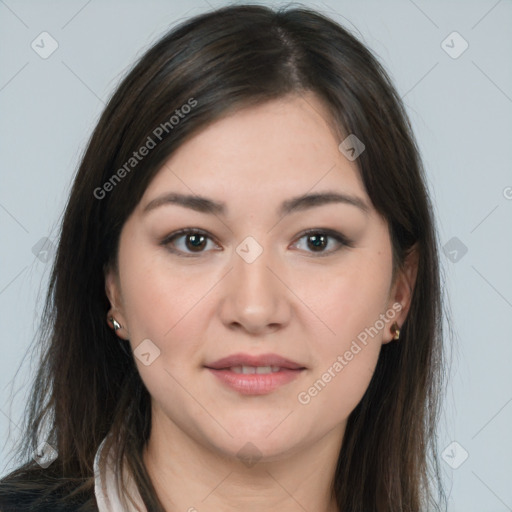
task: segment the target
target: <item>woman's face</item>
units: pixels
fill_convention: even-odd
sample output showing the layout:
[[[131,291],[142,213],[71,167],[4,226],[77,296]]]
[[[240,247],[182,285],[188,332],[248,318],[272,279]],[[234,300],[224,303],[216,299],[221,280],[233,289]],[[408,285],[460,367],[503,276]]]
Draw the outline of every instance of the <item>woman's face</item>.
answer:
[[[124,328],[117,333],[130,341],[140,375],[152,397],[153,424],[170,433],[179,430],[191,440],[215,452],[235,456],[245,445],[270,461],[310,446],[331,431],[341,440],[347,418],[365,393],[374,371],[382,344],[392,340],[391,323],[404,323],[415,272],[401,273],[392,284],[392,255],[387,223],[375,212],[357,171],[357,160],[351,161],[338,149],[340,142],[328,125],[329,113],[313,94],[283,98],[237,112],[208,126],[176,151],[151,182],[137,208],[124,225],[120,241],[117,272],[108,272],[106,284],[114,316]],[[297,202],[297,198],[317,194],[339,194],[342,200],[314,199]],[[172,195],[188,196],[186,203],[172,201]],[[183,229],[200,230],[200,234],[175,234]],[[242,359],[215,363],[234,354]]]

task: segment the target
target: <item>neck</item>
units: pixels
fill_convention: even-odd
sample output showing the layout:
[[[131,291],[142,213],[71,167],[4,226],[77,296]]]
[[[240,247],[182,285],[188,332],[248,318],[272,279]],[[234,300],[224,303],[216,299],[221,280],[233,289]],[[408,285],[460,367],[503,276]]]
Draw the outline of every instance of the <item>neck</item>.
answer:
[[[151,435],[143,454],[144,463],[160,500],[168,512],[179,510],[190,512],[233,512],[241,510],[249,512],[294,512],[301,511],[338,512],[332,490],[334,475],[345,424],[337,426],[315,442],[289,453],[270,458],[261,456],[254,445],[247,444],[242,453],[248,452],[249,457],[230,456],[212,447],[205,447],[167,418],[152,423]],[[252,447],[253,457],[249,455]]]

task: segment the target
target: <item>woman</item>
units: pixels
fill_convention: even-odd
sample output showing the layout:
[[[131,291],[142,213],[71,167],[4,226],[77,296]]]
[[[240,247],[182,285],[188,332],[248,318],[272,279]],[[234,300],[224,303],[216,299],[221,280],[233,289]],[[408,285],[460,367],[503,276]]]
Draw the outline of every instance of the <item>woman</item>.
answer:
[[[359,41],[333,21],[308,9],[273,9],[249,5],[223,8],[186,21],[154,45],[123,80],[104,111],[85,152],[66,209],[45,311],[44,349],[27,414],[27,430],[22,453],[32,459],[0,482],[1,510],[293,511],[400,511],[441,510],[443,503],[435,440],[443,364],[437,240],[420,158],[404,108],[384,69]]]

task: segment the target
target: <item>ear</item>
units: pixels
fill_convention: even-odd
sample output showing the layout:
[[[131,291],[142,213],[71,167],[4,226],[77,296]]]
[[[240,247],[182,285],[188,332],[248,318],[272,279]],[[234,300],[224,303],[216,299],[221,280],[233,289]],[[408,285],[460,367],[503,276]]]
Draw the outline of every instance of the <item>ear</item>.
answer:
[[[128,339],[129,336],[122,298],[122,294],[120,286],[119,276],[117,271],[118,270],[112,267],[107,267],[104,272],[105,278],[105,291],[110,304],[110,308],[107,314],[107,320],[109,325],[113,330],[113,325],[109,318],[113,317],[121,326],[121,328],[114,332],[122,339]]]
[[[397,312],[391,323],[390,321],[387,330],[383,337],[383,344],[393,340],[394,333],[390,327],[396,322],[400,329],[406,319],[411,305],[412,297],[416,282],[419,258],[419,252],[417,244],[414,244],[408,252],[401,268],[397,270],[397,274],[391,288],[388,304],[388,308]]]

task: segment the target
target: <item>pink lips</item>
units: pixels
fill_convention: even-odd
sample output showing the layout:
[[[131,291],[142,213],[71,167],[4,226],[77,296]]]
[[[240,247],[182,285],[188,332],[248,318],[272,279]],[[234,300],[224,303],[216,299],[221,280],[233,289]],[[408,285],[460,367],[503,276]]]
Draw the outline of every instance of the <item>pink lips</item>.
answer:
[[[239,366],[251,366],[256,367],[261,366],[277,366],[294,370],[304,368],[303,366],[295,362],[282,357],[276,354],[264,354],[256,356],[241,353],[237,353],[218,360],[205,366],[212,369],[222,369]]]
[[[239,353],[218,360],[204,366],[226,386],[244,395],[259,395],[266,394],[291,381],[298,377],[305,368],[305,367],[295,362],[277,355],[278,354],[265,354],[257,356]],[[250,373],[252,374],[239,373],[244,366],[249,367],[272,367],[271,373]]]

